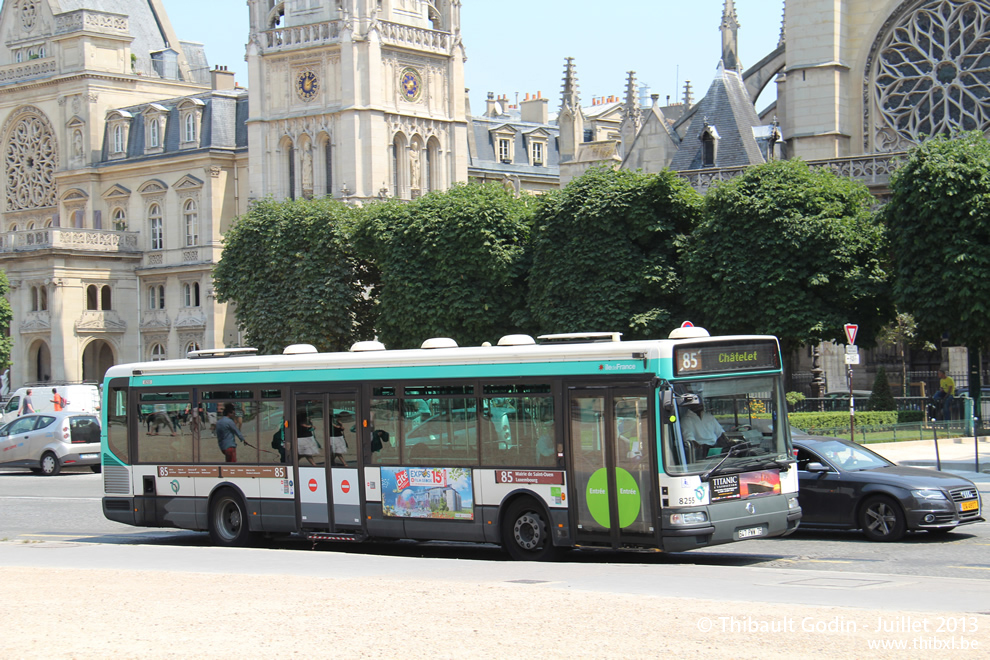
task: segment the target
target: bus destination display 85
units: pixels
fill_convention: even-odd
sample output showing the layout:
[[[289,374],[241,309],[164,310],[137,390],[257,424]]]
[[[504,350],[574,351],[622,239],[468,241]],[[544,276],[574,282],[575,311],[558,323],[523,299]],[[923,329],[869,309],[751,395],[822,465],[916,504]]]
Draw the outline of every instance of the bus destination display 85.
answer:
[[[780,369],[779,351],[776,342],[768,340],[738,343],[709,343],[677,346],[674,351],[674,368],[675,376],[710,374],[740,371]]]

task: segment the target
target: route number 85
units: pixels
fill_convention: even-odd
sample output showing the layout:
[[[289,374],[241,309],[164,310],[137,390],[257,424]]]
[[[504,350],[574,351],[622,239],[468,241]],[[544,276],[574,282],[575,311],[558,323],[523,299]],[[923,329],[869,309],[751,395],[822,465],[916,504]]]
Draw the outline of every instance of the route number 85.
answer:
[[[694,371],[701,368],[700,360],[696,351],[686,351],[681,354],[681,360],[680,371]]]

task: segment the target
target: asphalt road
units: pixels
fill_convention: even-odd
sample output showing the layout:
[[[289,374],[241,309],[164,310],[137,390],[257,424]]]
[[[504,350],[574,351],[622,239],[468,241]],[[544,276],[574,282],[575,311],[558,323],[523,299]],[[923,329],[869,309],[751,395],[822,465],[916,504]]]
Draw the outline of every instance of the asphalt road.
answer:
[[[772,582],[783,584],[798,574],[812,580],[837,580],[834,585],[858,588],[881,574],[889,584],[905,583],[904,578],[922,578],[934,588],[941,578],[973,587],[976,602],[956,604],[964,611],[990,612],[990,595],[981,602],[978,595],[990,586],[990,524],[980,523],[941,538],[918,532],[895,544],[873,544],[854,532],[801,531],[785,539],[753,540],[680,554],[578,550],[567,554],[562,562],[550,569],[543,565],[534,573],[553,572],[560,581],[583,575],[577,583],[608,589],[609,579],[589,581],[588,566],[597,567],[596,574],[606,576],[614,572],[612,585],[620,591],[636,587],[620,578],[630,567],[648,568],[657,580],[680,576],[688,580],[718,570],[719,579],[734,582],[742,592],[767,577],[767,571],[776,572]],[[116,566],[123,556],[129,566],[169,566],[169,557],[183,557],[189,548],[207,548],[216,553],[234,553],[244,573],[270,568],[270,558],[257,564],[247,553],[211,548],[207,534],[177,530],[136,528],[106,520],[101,512],[102,476],[88,471],[67,471],[56,477],[43,477],[27,472],[0,470],[0,538],[8,549],[0,555],[0,565],[30,565],[42,557],[34,548],[73,548],[77,559],[66,559],[67,564]],[[528,574],[493,545],[404,542],[360,545],[320,544],[315,549],[306,541],[292,537],[265,540],[257,550],[292,552],[292,565],[326,564],[328,556],[344,570],[361,571],[361,559],[371,557],[373,566],[389,560],[414,573],[423,571],[421,558],[431,559],[427,566],[471,563],[478,570],[504,576]],[[843,600],[824,593],[808,598],[809,593],[787,595],[796,602],[841,604]],[[990,484],[983,483],[984,502],[990,494]],[[442,568],[438,574],[448,577],[459,574]],[[952,606],[938,597],[930,605]],[[883,606],[883,598],[876,599],[876,606]]]

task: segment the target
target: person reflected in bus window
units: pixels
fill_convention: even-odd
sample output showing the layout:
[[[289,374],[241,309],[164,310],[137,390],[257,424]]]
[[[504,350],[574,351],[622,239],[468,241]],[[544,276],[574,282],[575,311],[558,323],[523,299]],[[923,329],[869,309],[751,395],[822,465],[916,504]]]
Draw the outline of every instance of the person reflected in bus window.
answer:
[[[299,457],[308,461],[310,465],[315,466],[316,464],[313,457],[319,455],[321,447],[314,436],[314,426],[309,420],[305,412],[299,412],[297,415],[296,434],[297,440],[297,450]]]
[[[331,426],[331,436],[330,440],[331,452],[331,465],[338,465],[336,461],[340,461],[339,465],[345,467],[348,465],[344,456],[347,450],[347,445],[345,440],[343,423],[340,416],[336,416]]]
[[[642,456],[640,442],[637,434],[638,432],[636,420],[627,418],[619,418],[617,421],[617,433],[618,437],[626,451],[626,458],[632,460],[639,460]]]
[[[280,457],[280,462],[285,464],[286,460],[285,431],[286,423],[283,419],[283,422],[272,436],[271,447],[277,451]]]
[[[234,421],[235,408],[232,403],[225,403],[223,410],[223,416],[217,421],[216,428],[216,435],[220,451],[225,455],[226,462],[231,463],[236,462],[236,442],[239,437],[242,444],[246,444],[246,440]]]
[[[682,413],[680,417],[681,432],[685,442],[691,443],[694,448],[698,458],[706,458],[715,447],[727,447],[730,443],[722,427],[716,418],[704,408],[703,402],[697,395],[688,393],[681,397],[681,403]]]

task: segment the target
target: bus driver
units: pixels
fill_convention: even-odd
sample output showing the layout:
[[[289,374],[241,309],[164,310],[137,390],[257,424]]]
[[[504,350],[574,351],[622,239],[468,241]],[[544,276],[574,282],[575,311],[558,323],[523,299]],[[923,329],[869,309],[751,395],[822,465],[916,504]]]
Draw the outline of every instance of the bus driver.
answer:
[[[698,458],[706,458],[714,447],[729,447],[730,442],[718,420],[711,413],[706,411],[702,401],[696,394],[689,393],[681,396],[681,406],[684,410],[680,417],[680,423],[682,435],[685,442],[690,442],[696,453]]]

